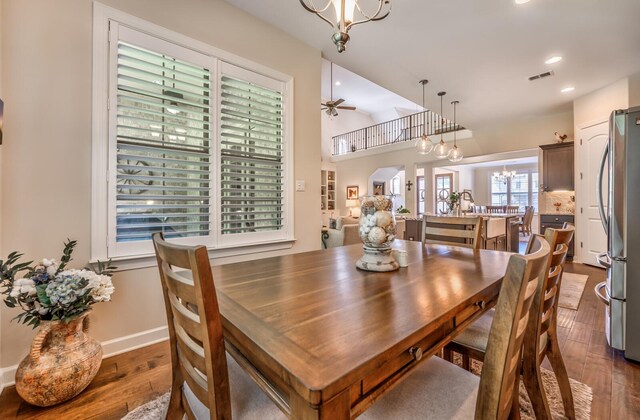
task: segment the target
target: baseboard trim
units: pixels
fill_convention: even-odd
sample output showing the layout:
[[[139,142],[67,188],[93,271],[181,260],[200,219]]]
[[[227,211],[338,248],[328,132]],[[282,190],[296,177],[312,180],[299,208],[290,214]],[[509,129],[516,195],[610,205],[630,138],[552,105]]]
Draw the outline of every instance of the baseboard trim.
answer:
[[[106,341],[101,342],[103,349],[103,359],[151,345],[168,339],[168,328],[165,326],[152,329]],[[0,369],[0,394],[4,388],[15,384],[15,375],[18,364]]]

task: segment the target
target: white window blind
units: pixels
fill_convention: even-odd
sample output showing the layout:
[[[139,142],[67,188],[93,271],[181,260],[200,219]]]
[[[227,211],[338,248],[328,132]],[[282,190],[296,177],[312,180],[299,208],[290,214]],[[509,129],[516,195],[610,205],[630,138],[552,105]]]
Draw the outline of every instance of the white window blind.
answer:
[[[120,40],[117,45],[117,116],[116,139],[116,242],[149,241],[153,232],[163,232],[167,238],[180,238],[210,236],[212,229],[211,210],[212,206],[211,109],[212,86],[211,71],[207,68]]]
[[[221,185],[220,200],[221,216],[220,225],[222,237],[252,235],[259,237],[274,231],[282,231],[284,227],[285,187],[284,119],[282,83],[225,64],[222,68],[220,91],[220,177]]]

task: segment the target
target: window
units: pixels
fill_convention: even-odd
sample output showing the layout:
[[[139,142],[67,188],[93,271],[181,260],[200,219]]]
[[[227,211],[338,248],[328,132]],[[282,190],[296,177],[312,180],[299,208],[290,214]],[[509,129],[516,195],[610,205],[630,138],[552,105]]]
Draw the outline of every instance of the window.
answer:
[[[418,205],[418,215],[423,215],[425,212],[425,181],[423,175],[416,176],[416,186],[417,184],[416,193],[416,197]]]
[[[401,179],[399,175],[395,175],[390,181],[390,190],[391,194],[397,195],[401,195],[402,192],[400,184],[401,184]]]
[[[93,259],[152,254],[151,234],[159,232],[181,244],[204,244],[211,248],[233,247],[292,240],[292,220],[290,142],[290,78],[261,69],[253,72],[244,61],[242,67],[227,62],[206,50],[200,51],[180,45],[197,45],[176,34],[153,36],[110,20],[109,25],[109,42],[102,51],[109,56],[102,61],[108,69],[103,81],[107,87],[109,108],[102,111],[108,116],[108,124],[94,136],[94,175],[109,174],[96,177],[94,200],[96,229],[92,231]],[[183,42],[169,42],[171,35]],[[100,119],[94,119],[94,125],[100,126]]]
[[[534,206],[535,211],[537,211],[538,205],[538,172],[519,172],[508,182],[501,181],[498,177],[491,175],[490,186],[491,184],[491,205],[519,205],[522,211],[525,206]]]
[[[441,174],[435,176],[435,181],[436,189],[435,193],[436,211],[437,214],[444,214],[448,212],[449,208],[446,200],[447,200],[452,191],[453,178],[452,174]]]

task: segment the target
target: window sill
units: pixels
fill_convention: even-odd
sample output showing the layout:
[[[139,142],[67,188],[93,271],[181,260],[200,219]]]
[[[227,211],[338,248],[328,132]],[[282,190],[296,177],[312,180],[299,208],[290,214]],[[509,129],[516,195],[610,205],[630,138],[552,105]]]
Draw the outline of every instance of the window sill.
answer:
[[[210,248],[208,251],[210,259],[240,256],[288,249],[292,248],[296,240],[294,238],[280,241],[258,244],[244,245],[222,248]],[[112,262],[117,268],[114,272],[126,271],[153,267],[157,266],[157,262],[155,254],[146,254],[124,257],[120,257],[112,258]],[[90,260],[90,264],[96,264],[97,260]]]

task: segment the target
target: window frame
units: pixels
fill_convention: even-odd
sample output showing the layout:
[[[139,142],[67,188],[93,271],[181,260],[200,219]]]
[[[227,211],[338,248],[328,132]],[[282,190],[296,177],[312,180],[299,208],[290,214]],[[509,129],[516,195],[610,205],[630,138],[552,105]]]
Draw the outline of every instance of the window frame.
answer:
[[[210,207],[212,232],[210,236],[195,237],[196,241],[176,241],[204,244],[209,250],[211,256],[228,256],[290,248],[295,240],[294,231],[294,146],[293,142],[294,110],[294,82],[293,77],[186,36],[104,5],[94,1],[93,7],[92,154],[91,249],[91,261],[112,259],[125,262],[117,265],[124,269],[152,266],[155,262],[151,240],[143,241],[146,245],[120,252],[114,245],[115,206],[110,205],[110,196],[115,190],[115,171],[109,167],[114,163],[115,147],[111,143],[116,131],[112,128],[113,116],[117,111],[117,99],[110,93],[118,71],[112,71],[113,50],[117,51],[118,40],[116,27],[128,31],[132,30],[173,45],[182,52],[206,55],[211,59],[212,88],[212,153],[213,164],[211,188],[215,198]],[[221,241],[219,213],[220,157],[220,82],[222,65],[230,65],[259,77],[265,77],[281,83],[284,103],[283,170],[283,193],[284,197],[283,214],[284,228],[273,238],[248,238],[242,241]]]
[[[505,194],[507,201],[505,204],[496,204],[499,205],[511,205],[511,198],[512,194],[524,194],[524,192],[512,192],[512,180],[506,183],[506,188],[505,192],[494,192],[493,187],[493,172],[489,172],[488,176],[489,178],[488,182],[489,186],[489,195],[488,202],[494,205],[492,199],[494,195],[501,194]],[[527,174],[527,180],[528,189],[527,194],[527,205],[529,206],[533,205],[533,195],[538,193],[538,205],[539,203],[539,191],[534,191],[533,184],[533,175],[538,173],[538,169],[525,169],[517,172],[517,175]],[[536,214],[540,209],[535,208]]]

